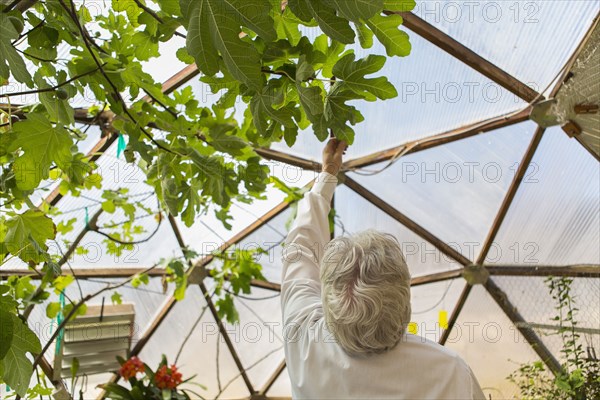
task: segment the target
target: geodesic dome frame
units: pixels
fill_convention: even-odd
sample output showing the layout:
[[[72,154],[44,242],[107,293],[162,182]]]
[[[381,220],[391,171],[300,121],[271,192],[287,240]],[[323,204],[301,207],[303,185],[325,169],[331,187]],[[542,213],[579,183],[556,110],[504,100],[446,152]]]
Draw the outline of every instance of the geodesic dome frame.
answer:
[[[522,200],[522,184],[542,142],[550,140],[555,153],[569,141],[569,161],[587,157],[575,171],[593,179],[597,174],[586,175],[597,164],[600,135],[597,113],[582,117],[591,119],[589,125],[583,124],[585,132],[574,137],[588,152],[574,147],[566,135],[558,137],[558,128],[534,128],[528,121],[532,110],[541,100],[559,97],[565,81],[578,77],[570,73],[587,45],[597,38],[599,17],[596,6],[595,18],[580,17],[571,23],[585,21],[587,25],[577,48],[571,53],[548,91],[537,91],[455,39],[447,32],[413,13],[403,13],[404,27],[525,102],[516,104],[510,111],[439,133],[425,135],[388,148],[353,157],[344,164],[345,173],[341,177],[342,193],[333,200],[342,222],[354,218],[352,206],[341,203],[343,198],[354,206],[361,204],[370,209],[366,213],[375,217],[375,225],[384,220],[384,228],[397,223],[404,234],[431,246],[442,261],[421,262],[411,268],[414,288],[425,288],[459,281],[463,286],[456,294],[446,328],[441,330],[439,342],[444,345],[457,333],[453,330],[471,296],[488,295],[514,326],[519,334],[551,371],[556,372],[561,368],[556,348],[539,332],[556,328],[542,324],[540,319],[525,308],[535,306],[522,300],[526,297],[515,288],[517,279],[536,283],[537,291],[542,277],[553,276],[575,277],[585,290],[595,291],[600,277],[600,257],[593,245],[600,245],[598,233],[593,230],[598,221],[598,193],[594,196],[598,182],[590,182],[591,204],[575,204],[577,213],[568,215],[569,221],[556,223],[564,230],[549,242],[553,245],[564,239],[571,248],[547,257],[539,263],[508,262],[506,257],[488,262],[496,241],[502,241],[512,232],[525,236],[531,232],[517,223],[527,215],[518,214],[507,223],[507,216],[515,210],[515,201]],[[442,235],[431,228],[432,222],[413,209],[403,210],[392,189],[384,189],[385,183],[397,179],[399,171],[389,168],[399,160],[408,160],[417,155],[420,162],[436,149],[480,139],[485,135],[501,134],[516,125],[525,126],[531,133],[529,142],[518,141],[513,151],[520,154],[512,179],[505,179],[502,193],[494,198],[498,206],[482,242],[477,244],[473,253],[450,242],[445,231]],[[285,361],[280,361],[270,373],[260,375],[260,382],[248,372],[255,365],[242,356],[239,344],[231,338],[230,328],[218,317],[216,308],[208,295],[209,288],[201,275],[196,283],[199,290],[186,301],[200,301],[213,319],[231,357],[230,364],[235,367],[231,382],[241,382],[251,399],[270,398],[270,392],[285,369]],[[177,304],[174,296],[161,296],[153,305],[158,311],[148,310],[147,322],[130,354],[140,355],[158,332],[162,333]],[[114,147],[117,137],[111,126],[112,116],[110,112],[104,112],[92,119],[85,108],[76,111],[78,123],[98,126],[102,137],[88,152],[91,159],[100,162]],[[222,243],[219,249],[224,250],[248,240],[277,220],[278,232],[291,203],[282,201]],[[263,158],[307,171],[320,171],[320,165],[307,149],[315,145],[309,142],[299,144],[301,156],[292,154],[281,147],[256,150]],[[124,278],[140,272],[145,268],[76,268],[70,272],[83,280]],[[591,294],[583,308],[590,325],[582,328],[594,344],[599,342],[598,315],[591,315],[598,304],[598,294]],[[170,93],[193,80],[200,73],[195,65],[189,65],[164,83],[163,92]],[[183,249],[190,245],[178,219],[169,215],[168,225],[177,246]],[[256,281],[252,284],[267,301],[281,289],[274,279],[268,282]],[[71,246],[65,249],[62,262],[66,262],[84,240],[89,230],[84,225],[79,232],[71,236]],[[57,187],[45,200],[52,206],[72,199],[63,199]],[[193,267],[202,271],[215,261],[210,254],[196,261]],[[159,291],[164,270],[154,269],[148,274],[157,281],[150,286]],[[377,168],[377,178],[363,177],[358,173],[369,168]],[[92,223],[102,218],[103,210],[98,207],[88,220]],[[591,75],[592,88],[598,88],[600,79],[597,69]],[[22,270],[1,270],[3,275],[27,274]],[[51,364],[47,361],[42,364],[48,376],[53,376]],[[430,265],[430,271],[422,274],[416,269],[421,264]],[[436,291],[445,298],[450,288],[449,284]],[[485,152],[486,144],[471,143],[476,150]],[[591,104],[599,102],[596,97],[577,100]],[[435,196],[434,186],[426,186],[424,190],[431,196]],[[507,138],[523,140],[523,135],[509,134]],[[568,235],[577,236],[578,243],[571,242]],[[424,249],[417,249],[417,257],[423,257]],[[552,230],[551,226],[543,225],[534,228]],[[548,164],[557,160],[544,158],[543,162]],[[187,323],[186,328],[193,329],[197,324]],[[566,201],[559,206],[566,207],[573,203]],[[528,194],[538,200],[540,193]],[[538,216],[555,218],[553,213]],[[575,260],[557,264],[555,260]],[[580,252],[571,258],[569,251]],[[188,239],[195,232],[187,230]],[[546,185],[551,185],[551,178],[544,181]],[[58,387],[65,384],[56,380]],[[272,261],[274,270],[278,261]],[[73,203],[68,208],[77,208]]]

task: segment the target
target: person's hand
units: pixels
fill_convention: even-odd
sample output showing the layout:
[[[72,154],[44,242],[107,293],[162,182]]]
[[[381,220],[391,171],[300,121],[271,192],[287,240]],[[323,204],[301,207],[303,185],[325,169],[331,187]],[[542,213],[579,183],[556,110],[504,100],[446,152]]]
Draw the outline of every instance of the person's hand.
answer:
[[[340,169],[342,165],[342,157],[346,150],[347,146],[346,142],[339,140],[335,138],[331,138],[325,147],[323,151],[323,156],[322,171],[327,172],[335,176],[338,174]]]

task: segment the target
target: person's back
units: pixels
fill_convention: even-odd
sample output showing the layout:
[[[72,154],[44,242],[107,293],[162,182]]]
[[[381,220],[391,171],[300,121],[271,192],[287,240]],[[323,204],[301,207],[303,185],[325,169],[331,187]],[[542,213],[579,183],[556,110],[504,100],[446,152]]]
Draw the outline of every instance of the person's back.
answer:
[[[482,399],[485,398],[468,365],[455,353],[435,343],[418,336],[405,333],[410,316],[410,276],[399,246],[391,236],[368,230],[351,238],[339,238],[330,242],[328,216],[331,200],[337,181],[336,175],[345,145],[332,139],[324,152],[324,172],[320,174],[311,190],[298,205],[298,215],[286,241],[283,257],[282,302],[285,354],[294,399]]]

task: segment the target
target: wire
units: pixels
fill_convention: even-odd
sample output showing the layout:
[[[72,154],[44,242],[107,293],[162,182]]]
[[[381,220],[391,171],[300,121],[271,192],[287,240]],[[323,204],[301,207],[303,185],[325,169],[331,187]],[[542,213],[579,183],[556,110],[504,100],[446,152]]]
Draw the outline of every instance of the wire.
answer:
[[[250,297],[242,295],[236,294],[228,289],[225,289],[226,292],[240,299],[254,301],[258,301],[267,300],[275,298],[280,297],[280,293],[273,295],[261,297]]]
[[[442,296],[434,305],[427,309],[419,311],[413,311],[411,315],[415,315],[424,314],[433,310],[437,307],[443,302],[446,297],[448,293],[450,288],[454,282],[455,281],[453,278],[447,286]]]

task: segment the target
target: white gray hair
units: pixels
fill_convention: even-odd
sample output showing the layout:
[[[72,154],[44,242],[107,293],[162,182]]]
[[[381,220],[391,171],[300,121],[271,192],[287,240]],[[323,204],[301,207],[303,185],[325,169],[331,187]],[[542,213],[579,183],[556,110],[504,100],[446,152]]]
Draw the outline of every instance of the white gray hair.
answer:
[[[350,355],[364,355],[370,353],[382,353],[394,347],[400,340],[406,329],[411,315],[410,294],[410,274],[399,244],[394,236],[373,230],[369,230],[347,237],[334,238],[325,249],[321,263],[322,300],[326,324],[337,340],[338,344]]]

